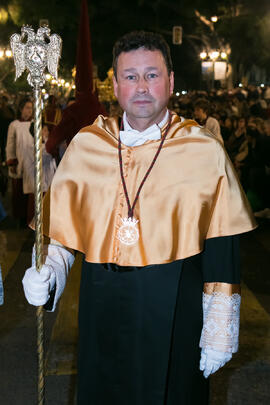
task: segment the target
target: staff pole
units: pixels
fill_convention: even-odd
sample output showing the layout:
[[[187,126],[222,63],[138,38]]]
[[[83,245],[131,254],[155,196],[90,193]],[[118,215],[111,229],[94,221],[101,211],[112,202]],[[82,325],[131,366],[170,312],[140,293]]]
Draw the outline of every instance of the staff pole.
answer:
[[[43,262],[43,217],[42,196],[43,192],[42,181],[42,145],[41,122],[42,109],[41,102],[41,89],[45,82],[44,70],[47,66],[49,72],[57,79],[57,72],[61,49],[62,40],[57,34],[51,35],[49,27],[45,26],[40,27],[36,34],[31,26],[23,26],[21,30],[21,35],[17,34],[12,35],[10,41],[16,69],[16,73],[15,80],[22,74],[25,69],[29,71],[27,79],[29,84],[33,87],[34,99],[34,145],[35,167],[35,188],[34,192],[35,196],[35,262],[37,271],[40,272]],[[44,345],[43,306],[37,307],[37,343],[38,365],[38,405],[44,405]],[[23,42],[26,36],[28,41]]]

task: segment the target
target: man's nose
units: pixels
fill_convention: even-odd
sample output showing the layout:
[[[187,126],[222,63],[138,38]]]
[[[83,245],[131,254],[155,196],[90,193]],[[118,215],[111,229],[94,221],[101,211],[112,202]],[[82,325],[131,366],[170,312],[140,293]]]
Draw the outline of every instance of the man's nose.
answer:
[[[146,80],[144,79],[146,78],[140,78],[137,83],[137,92],[140,93],[144,93],[148,92],[148,84]]]

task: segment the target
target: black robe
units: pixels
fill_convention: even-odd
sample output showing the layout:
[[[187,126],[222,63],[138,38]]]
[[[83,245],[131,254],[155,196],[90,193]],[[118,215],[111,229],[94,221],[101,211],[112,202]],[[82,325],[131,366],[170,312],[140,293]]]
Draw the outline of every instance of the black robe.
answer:
[[[208,405],[208,382],[199,369],[200,353],[199,343],[202,326],[202,295],[204,282],[223,282],[237,285],[240,281],[238,236],[229,236],[210,239],[206,241],[204,251],[196,256],[166,264],[141,267],[121,267],[114,264],[96,264],[84,262],[82,270],[79,315],[78,405]]]

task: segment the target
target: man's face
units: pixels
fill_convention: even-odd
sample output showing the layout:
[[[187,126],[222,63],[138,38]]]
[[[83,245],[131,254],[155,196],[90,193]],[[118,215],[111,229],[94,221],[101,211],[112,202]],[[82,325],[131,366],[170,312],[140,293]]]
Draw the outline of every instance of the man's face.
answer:
[[[44,125],[42,128],[42,138],[44,142],[46,142],[48,138],[49,134],[49,129],[47,125]]]
[[[197,107],[194,109],[194,113],[195,119],[202,120],[206,118],[206,114],[202,108]]]
[[[165,113],[169,98],[173,91],[174,80],[173,71],[169,76],[167,69],[162,53],[158,50],[150,51],[140,47],[138,50],[123,52],[118,56],[117,71],[117,79],[113,77],[114,88],[115,94],[121,107],[126,111],[129,122],[134,129],[142,130],[153,124],[161,121]]]
[[[241,118],[242,119],[239,119],[238,123],[238,127],[242,129],[246,126],[245,120]]]
[[[249,118],[248,123],[248,127],[255,129],[256,129],[256,124],[253,118],[251,118],[253,117]]]

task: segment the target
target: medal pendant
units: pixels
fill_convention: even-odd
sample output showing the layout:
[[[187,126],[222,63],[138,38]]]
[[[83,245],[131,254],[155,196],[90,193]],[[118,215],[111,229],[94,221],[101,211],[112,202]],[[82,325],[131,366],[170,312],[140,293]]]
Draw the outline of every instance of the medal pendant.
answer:
[[[133,217],[124,217],[126,218],[121,218],[122,224],[119,229],[117,233],[117,237],[123,245],[135,245],[139,238],[139,231],[137,226],[138,220],[137,220]]]

